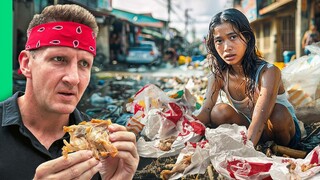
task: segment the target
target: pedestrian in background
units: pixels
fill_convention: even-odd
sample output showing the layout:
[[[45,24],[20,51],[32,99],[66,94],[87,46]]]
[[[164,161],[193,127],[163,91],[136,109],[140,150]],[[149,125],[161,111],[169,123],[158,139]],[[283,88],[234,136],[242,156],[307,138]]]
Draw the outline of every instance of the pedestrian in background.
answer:
[[[318,30],[317,31],[317,27],[314,20],[311,20],[309,25],[309,29],[305,32],[303,37],[302,40],[302,47],[304,50],[305,55],[311,54],[309,53],[311,52],[307,49],[306,48],[307,45],[310,45],[319,41],[320,41],[320,34]]]
[[[176,67],[178,66],[177,57],[177,56],[176,52],[174,48],[169,48],[165,51],[164,56],[164,62],[171,65],[171,66]]]
[[[136,147],[136,138],[134,134],[127,131],[125,127],[115,124],[109,125],[110,140],[118,150],[117,156],[96,160],[92,152],[83,150],[69,154],[67,159],[62,156],[63,139],[69,141],[70,135],[63,131],[63,126],[68,126],[79,123],[90,118],[75,108],[89,83],[92,65],[96,51],[96,36],[98,32],[98,27],[94,16],[87,10],[77,5],[56,5],[46,7],[41,14],[36,14],[29,25],[25,50],[22,50],[19,56],[20,70],[26,78],[26,87],[25,92],[18,92],[8,99],[0,103],[0,173],[2,179],[96,179],[132,179],[137,168],[139,159]]]
[[[112,61],[118,61],[118,56],[120,55],[121,49],[121,39],[119,34],[117,33],[112,33],[111,37],[110,38],[110,56],[111,54],[110,64],[112,64]]]
[[[215,128],[222,124],[236,124],[248,127],[248,138],[252,141],[255,147],[260,142],[273,140],[278,144],[291,147],[295,147],[301,138],[301,135],[297,119],[293,107],[287,99],[281,76],[281,71],[275,66],[263,60],[255,46],[256,40],[248,20],[244,14],[236,9],[226,9],[213,17],[209,25],[209,32],[206,44],[208,48],[208,60],[211,61],[211,73],[208,77],[207,89],[204,102],[200,112],[197,117],[200,121],[209,126]],[[230,103],[216,103],[220,90],[224,91]]]

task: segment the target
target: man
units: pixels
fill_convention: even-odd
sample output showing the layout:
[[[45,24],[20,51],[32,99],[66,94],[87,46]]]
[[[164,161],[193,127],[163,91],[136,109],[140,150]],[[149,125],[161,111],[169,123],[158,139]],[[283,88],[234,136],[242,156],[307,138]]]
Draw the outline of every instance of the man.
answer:
[[[28,38],[25,49],[19,55],[20,71],[26,78],[26,92],[17,92],[10,98],[0,104],[0,174],[2,179],[89,179],[93,178],[112,179],[132,179],[139,162],[139,158],[136,147],[136,138],[133,133],[126,131],[125,127],[115,124],[109,126],[110,140],[119,151],[117,156],[97,160],[93,157],[92,152],[83,150],[69,154],[68,158],[62,157],[63,138],[69,141],[69,135],[63,131],[63,127],[79,123],[84,120],[90,119],[75,108],[89,83],[91,69],[96,51],[96,37],[98,29],[94,16],[82,7],[75,5],[56,5],[46,7],[41,14],[35,15],[28,28]]]

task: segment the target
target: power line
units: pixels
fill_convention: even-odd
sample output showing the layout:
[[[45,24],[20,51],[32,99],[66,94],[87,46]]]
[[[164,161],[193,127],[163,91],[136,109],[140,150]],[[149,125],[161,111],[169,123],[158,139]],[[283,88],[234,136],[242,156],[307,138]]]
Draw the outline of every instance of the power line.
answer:
[[[161,6],[165,7],[169,10],[168,6],[169,7],[170,7],[170,22],[174,22],[172,21],[171,20],[172,18],[171,17],[172,13],[176,15],[175,17],[177,17],[180,21],[184,21],[185,20],[181,17],[181,13],[179,13],[175,10],[178,9],[178,11],[181,11],[181,8],[177,6],[177,5],[172,2],[172,0],[156,0]],[[169,12],[168,15],[169,17]]]

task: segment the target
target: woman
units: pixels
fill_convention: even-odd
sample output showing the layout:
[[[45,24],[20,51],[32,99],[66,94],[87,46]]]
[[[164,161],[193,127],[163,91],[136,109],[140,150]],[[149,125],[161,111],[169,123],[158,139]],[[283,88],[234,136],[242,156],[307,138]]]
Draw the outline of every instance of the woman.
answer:
[[[212,73],[208,79],[207,90],[204,103],[200,112],[197,117],[203,123],[212,127],[217,127],[224,123],[243,125],[248,128],[248,137],[253,143],[256,146],[261,139],[262,142],[272,140],[279,144],[295,148],[301,137],[297,119],[292,106],[286,98],[285,91],[281,78],[281,71],[275,66],[263,60],[255,46],[255,37],[248,20],[243,13],[235,9],[227,9],[213,16],[209,26],[209,32],[207,41],[208,53],[208,58],[211,63],[211,69]],[[221,103],[216,104],[220,89],[223,90],[226,94],[230,104]]]
[[[310,45],[319,41],[320,39],[320,34],[317,29],[317,27],[314,21],[312,21],[314,20],[310,21],[309,28],[304,34],[304,35],[302,39],[302,47],[304,50],[305,55],[307,55],[311,53],[307,48],[306,50],[306,46],[309,45]]]

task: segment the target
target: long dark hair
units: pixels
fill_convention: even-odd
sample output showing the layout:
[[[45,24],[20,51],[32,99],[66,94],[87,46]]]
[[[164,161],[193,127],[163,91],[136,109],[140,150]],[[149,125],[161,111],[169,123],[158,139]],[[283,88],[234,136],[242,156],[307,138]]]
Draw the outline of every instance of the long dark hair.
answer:
[[[262,60],[262,57],[260,53],[257,49],[255,43],[255,36],[248,20],[244,14],[240,11],[236,9],[230,8],[232,9],[227,9],[213,16],[209,25],[209,31],[206,42],[208,54],[208,60],[211,61],[210,68],[215,77],[216,81],[219,78],[224,79],[222,72],[228,68],[230,71],[231,66],[224,62],[222,58],[219,55],[215,48],[213,35],[215,27],[224,23],[230,23],[234,29],[236,34],[237,32],[240,38],[240,32],[246,40],[242,39],[247,43],[247,46],[242,62],[243,71],[245,76],[246,82],[245,93],[253,103],[253,98],[255,90],[255,79],[257,67],[261,64],[266,62]]]

